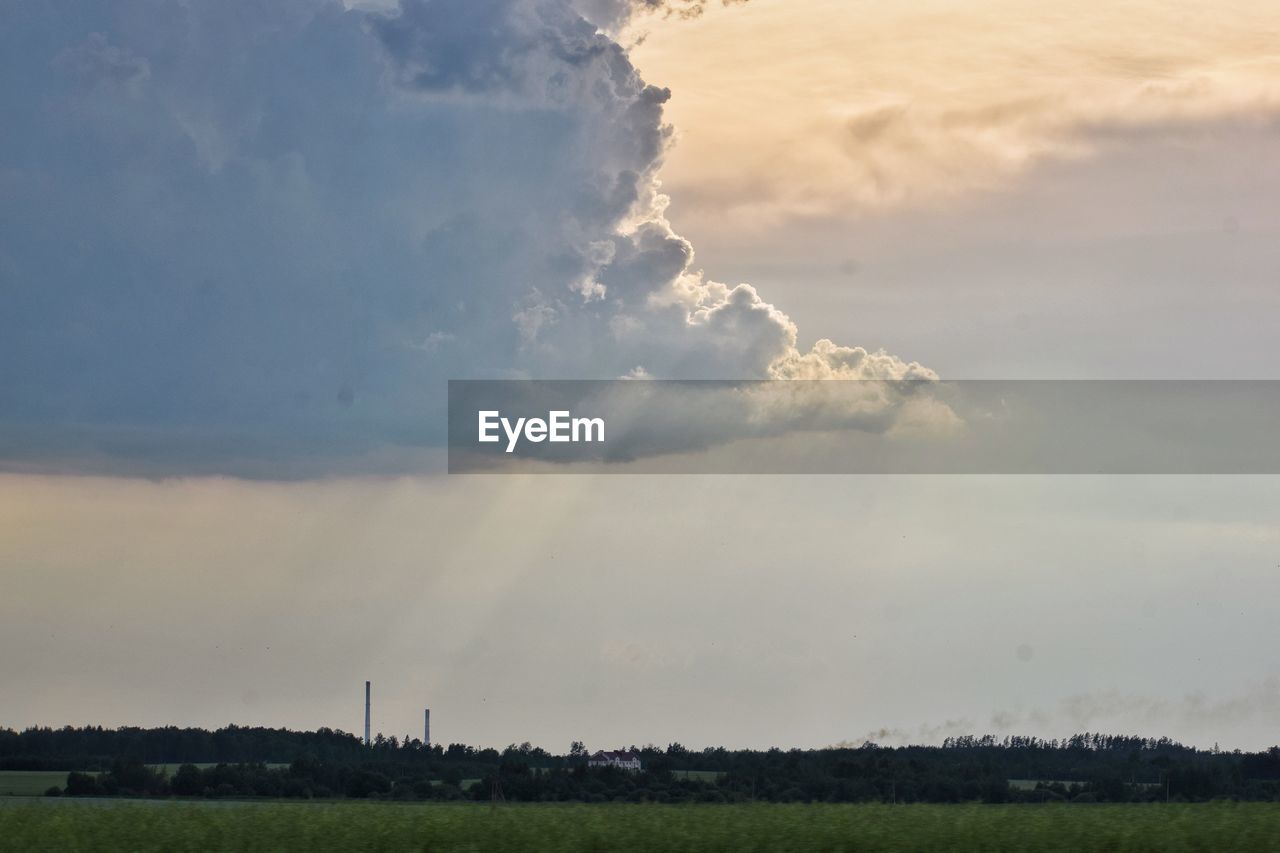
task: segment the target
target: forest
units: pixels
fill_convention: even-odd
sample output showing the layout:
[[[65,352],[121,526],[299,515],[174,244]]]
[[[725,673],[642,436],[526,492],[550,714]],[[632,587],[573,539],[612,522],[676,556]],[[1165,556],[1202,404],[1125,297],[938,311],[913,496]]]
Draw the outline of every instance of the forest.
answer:
[[[446,746],[380,735],[367,746],[354,734],[328,729],[313,731],[230,726],[213,731],[195,728],[33,728],[22,731],[0,729],[0,770],[68,771],[65,784],[51,788],[48,795],[157,797],[438,800],[499,800],[515,802],[884,802],[888,803],[1039,802],[1199,802],[1220,799],[1280,802],[1280,748],[1251,752],[1196,749],[1170,740],[1089,733],[1060,740],[994,736],[949,738],[940,746],[885,747],[870,743],[855,747],[780,750],[689,749],[679,745],[631,747],[644,764],[640,773],[587,766],[588,749],[577,741],[562,755],[526,743],[499,749],[453,744]]]

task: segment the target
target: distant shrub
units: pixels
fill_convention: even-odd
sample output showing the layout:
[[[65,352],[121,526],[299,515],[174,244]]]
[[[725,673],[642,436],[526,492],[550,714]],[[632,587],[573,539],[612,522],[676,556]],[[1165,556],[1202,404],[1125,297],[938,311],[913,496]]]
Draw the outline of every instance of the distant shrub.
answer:
[[[94,796],[103,792],[96,776],[79,772],[70,772],[67,778],[65,788],[65,795],[75,797]]]

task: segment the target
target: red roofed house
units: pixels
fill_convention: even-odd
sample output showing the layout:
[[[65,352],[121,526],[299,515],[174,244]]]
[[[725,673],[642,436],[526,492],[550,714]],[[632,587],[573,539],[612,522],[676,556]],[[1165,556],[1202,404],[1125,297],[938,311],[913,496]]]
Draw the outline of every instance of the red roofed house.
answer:
[[[616,767],[624,770],[636,772],[641,771],[641,762],[638,755],[632,752],[620,751],[615,752],[607,751],[599,751],[588,758],[588,767]]]

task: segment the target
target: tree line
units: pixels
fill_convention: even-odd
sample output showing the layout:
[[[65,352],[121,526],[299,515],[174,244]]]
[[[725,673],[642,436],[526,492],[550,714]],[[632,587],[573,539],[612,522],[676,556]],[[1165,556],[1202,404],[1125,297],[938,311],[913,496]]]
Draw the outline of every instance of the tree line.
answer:
[[[1060,740],[994,736],[949,738],[940,746],[881,747],[874,744],[803,750],[688,749],[680,745],[631,747],[644,764],[641,773],[586,766],[587,748],[576,741],[566,754],[554,754],[526,743],[500,750],[456,744],[431,746],[411,738],[381,737],[367,746],[355,735],[327,728],[312,732],[231,726],[213,731],[189,728],[34,728],[19,732],[0,728],[0,769],[68,770],[66,782],[55,793],[73,796],[242,797],[331,799],[470,800],[612,802],[911,802],[1200,801],[1221,798],[1280,802],[1280,747],[1255,753],[1196,749],[1169,740],[1089,733]]]

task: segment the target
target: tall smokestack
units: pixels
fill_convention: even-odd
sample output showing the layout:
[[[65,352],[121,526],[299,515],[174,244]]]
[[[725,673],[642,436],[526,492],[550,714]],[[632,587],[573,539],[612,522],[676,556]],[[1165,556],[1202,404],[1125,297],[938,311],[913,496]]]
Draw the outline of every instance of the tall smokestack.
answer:
[[[424,735],[423,742],[424,746],[429,746],[431,742],[430,737],[430,708],[424,710]]]
[[[371,681],[365,681],[365,706],[364,729],[364,742],[366,746],[371,745],[370,726],[370,705]]]

